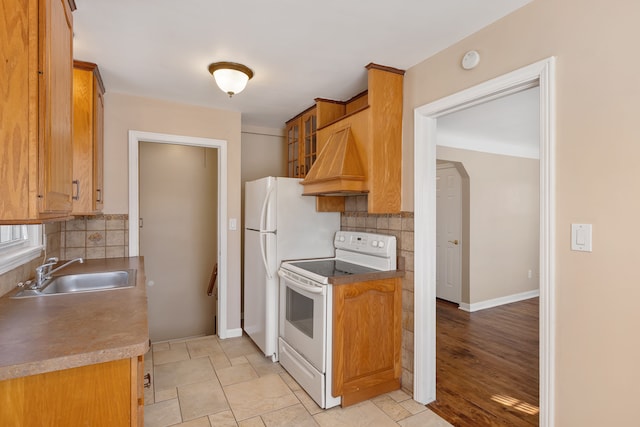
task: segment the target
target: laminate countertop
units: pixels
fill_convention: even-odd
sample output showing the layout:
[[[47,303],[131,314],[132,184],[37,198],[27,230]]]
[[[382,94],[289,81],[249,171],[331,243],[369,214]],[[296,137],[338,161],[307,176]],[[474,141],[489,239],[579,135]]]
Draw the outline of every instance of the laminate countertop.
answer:
[[[14,299],[10,298],[18,289],[12,290],[0,298],[0,380],[9,379],[138,356],[146,353],[149,347],[149,339],[147,317],[147,303],[143,257],[85,260],[84,264],[74,263],[55,275],[136,269],[136,287],[71,294],[64,294]]]

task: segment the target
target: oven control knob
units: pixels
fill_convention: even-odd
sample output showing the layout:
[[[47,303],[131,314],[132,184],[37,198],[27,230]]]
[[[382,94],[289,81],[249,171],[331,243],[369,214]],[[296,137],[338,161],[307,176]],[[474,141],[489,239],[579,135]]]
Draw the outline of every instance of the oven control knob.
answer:
[[[340,242],[344,242],[345,241],[345,237],[341,235],[341,236],[338,237],[338,239]]]
[[[385,245],[384,241],[380,241],[378,244],[379,249],[380,248],[383,248]]]
[[[372,242],[372,246],[374,247],[378,247],[378,241],[374,240]]]

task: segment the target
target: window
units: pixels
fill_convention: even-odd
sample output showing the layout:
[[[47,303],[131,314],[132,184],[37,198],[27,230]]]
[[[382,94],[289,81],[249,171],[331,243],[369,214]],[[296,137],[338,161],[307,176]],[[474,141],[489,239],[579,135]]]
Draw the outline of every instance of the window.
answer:
[[[43,247],[42,242],[42,225],[4,225],[0,227],[0,274],[7,272],[41,255]]]

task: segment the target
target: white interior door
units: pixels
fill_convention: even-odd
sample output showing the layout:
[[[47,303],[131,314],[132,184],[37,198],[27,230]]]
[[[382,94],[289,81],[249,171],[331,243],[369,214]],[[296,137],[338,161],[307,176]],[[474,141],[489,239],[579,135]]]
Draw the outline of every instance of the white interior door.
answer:
[[[436,297],[459,304],[462,298],[461,269],[461,246],[462,215],[461,192],[461,177],[454,165],[449,163],[438,167],[436,174],[436,289]]]
[[[217,257],[217,149],[210,148],[141,142],[139,149],[139,184],[140,216],[143,220],[140,230],[140,253],[145,259],[145,269],[147,276],[147,289],[150,339],[155,342],[214,333],[214,322],[216,311],[216,299],[207,295],[209,282]]]

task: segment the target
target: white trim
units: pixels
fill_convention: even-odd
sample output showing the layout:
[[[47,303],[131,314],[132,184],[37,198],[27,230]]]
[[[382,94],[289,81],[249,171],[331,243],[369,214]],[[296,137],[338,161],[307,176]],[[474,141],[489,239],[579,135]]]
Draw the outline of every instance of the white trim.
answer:
[[[236,328],[234,329],[227,329],[226,339],[227,338],[232,338],[241,337],[243,334],[243,332],[242,328]]]
[[[129,256],[139,256],[139,229],[138,225],[139,211],[139,142],[147,142],[173,144],[217,148],[218,152],[218,260],[219,269],[218,280],[218,305],[217,310],[218,336],[222,339],[237,335],[235,330],[227,330],[227,313],[228,301],[227,292],[228,280],[227,267],[228,263],[227,258],[228,247],[227,228],[227,141],[223,140],[146,132],[129,130]]]
[[[435,337],[435,211],[436,129],[437,117],[537,85],[540,87],[540,403],[539,425],[543,427],[554,427],[555,361],[555,255],[555,159],[555,100],[554,79],[555,59],[551,57],[428,104],[415,108],[414,113],[415,128],[414,132],[415,260],[422,260],[415,265],[415,305],[414,399],[422,403],[434,401],[436,396],[435,367],[436,342]]]
[[[24,248],[24,249],[14,252],[9,255],[2,255],[2,264],[0,267],[0,274],[3,274],[14,269],[23,265],[32,260],[37,258],[42,255],[43,246],[40,246]]]
[[[471,304],[463,303],[459,304],[459,309],[468,312],[474,312],[516,302],[522,301],[528,299],[539,297],[541,291],[537,290],[528,291],[520,293],[492,299]]]
[[[43,233],[44,227],[39,224],[27,226],[28,239],[15,245],[15,247],[7,247],[0,252],[0,274],[3,274],[21,266],[41,256],[42,252],[45,247],[43,243]]]

